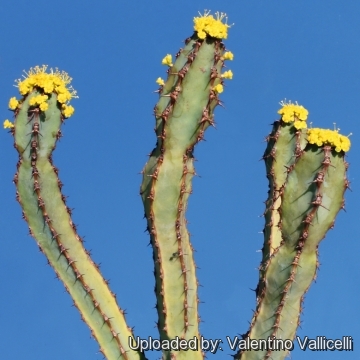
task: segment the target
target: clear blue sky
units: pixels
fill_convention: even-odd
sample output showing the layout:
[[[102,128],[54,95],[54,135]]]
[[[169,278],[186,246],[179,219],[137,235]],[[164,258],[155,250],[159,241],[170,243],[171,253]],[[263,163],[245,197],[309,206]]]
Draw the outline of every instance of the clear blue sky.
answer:
[[[270,123],[277,119],[278,102],[285,98],[297,101],[308,109],[314,126],[333,128],[334,121],[344,134],[354,133],[348,159],[351,165],[348,174],[353,192],[346,193],[346,211],[338,216],[335,228],[320,245],[321,266],[317,281],[306,296],[300,336],[339,338],[345,335],[354,336],[355,352],[302,352],[296,346],[291,359],[360,359],[359,256],[359,189],[360,19],[360,3],[356,1],[279,1],[237,0],[216,2],[195,0],[161,1],[19,1],[0,2],[0,105],[1,122],[12,115],[7,109],[8,98],[18,95],[13,83],[28,67],[44,64],[67,71],[74,78],[73,85],[81,98],[74,100],[75,114],[63,127],[63,137],[54,154],[70,207],[74,207],[74,220],[96,262],[100,262],[103,275],[108,278],[121,306],[127,310],[129,323],[140,337],[158,336],[154,326],[156,320],[152,255],[148,240],[139,189],[141,178],[139,174],[155,142],[153,108],[157,100],[155,79],[166,74],[160,63],[165,53],[175,54],[192,31],[192,18],[205,8],[228,13],[232,26],[225,46],[235,54],[234,61],[228,63],[234,75],[221,96],[226,108],[216,108],[217,129],[207,130],[206,141],[196,147],[196,169],[201,178],[195,178],[187,215],[199,270],[202,325],[201,332],[206,338],[224,338],[246,332],[255,302],[255,294],[248,289],[256,287],[262,242],[263,212],[267,189],[264,164],[259,161],[265,146],[263,140],[270,130]],[[23,220],[12,183],[17,157],[10,134],[0,131],[0,180],[1,247],[0,256],[0,346],[2,359],[57,360],[101,359],[96,342],[90,338],[90,331],[80,318],[68,295],[32,239]],[[230,359],[231,350],[225,344],[224,351],[208,358]],[[147,352],[149,360],[157,359],[161,353]]]

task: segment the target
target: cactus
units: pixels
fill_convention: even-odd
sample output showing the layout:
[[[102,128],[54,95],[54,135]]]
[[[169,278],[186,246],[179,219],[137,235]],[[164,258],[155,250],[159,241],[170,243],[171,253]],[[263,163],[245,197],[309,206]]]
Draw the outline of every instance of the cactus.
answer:
[[[66,289],[72,297],[84,320],[90,327],[93,335],[99,343],[101,352],[109,359],[118,359],[121,355],[125,359],[143,359],[143,354],[129,351],[128,338],[133,336],[125,321],[123,312],[119,309],[115,298],[101,275],[97,266],[90,258],[89,254],[83,247],[81,238],[76,231],[76,227],[71,219],[71,209],[66,206],[64,197],[61,193],[62,184],[58,177],[58,170],[52,163],[51,155],[57,141],[61,136],[60,126],[64,120],[72,115],[74,108],[66,103],[72,98],[76,97],[76,93],[70,85],[71,79],[66,73],[57,71],[46,72],[47,66],[31,68],[25,80],[18,82],[18,87],[23,98],[19,101],[14,98],[10,99],[9,106],[15,113],[15,127],[8,122],[4,123],[4,127],[11,127],[17,149],[20,157],[14,179],[17,189],[16,197],[23,209],[23,218],[28,222],[30,234],[35,238],[40,249],[45,255],[58,276],[63,282]]]
[[[169,66],[167,82],[161,83],[159,91],[160,99],[154,109],[156,124],[157,143],[143,171],[143,182],[140,190],[143,201],[154,253],[157,305],[159,317],[158,326],[161,340],[179,337],[190,341],[194,336],[199,339],[198,322],[198,311],[197,282],[195,272],[196,268],[193,258],[193,251],[186,226],[185,212],[189,195],[191,191],[191,182],[194,175],[194,146],[203,139],[205,130],[214,123],[213,110],[220,102],[217,95],[223,90],[222,79],[232,72],[220,73],[224,63],[225,48],[220,39],[225,36],[227,28],[220,20],[215,20],[214,24],[202,24],[209,17],[205,16],[198,19],[195,26],[196,33],[185,41],[186,46],[176,55],[176,60],[173,65],[169,54],[162,61]],[[192,353],[194,359],[202,359],[201,349]],[[204,25],[208,27],[207,32],[213,36],[208,37],[203,34]]]
[[[226,15],[217,13],[215,18],[208,12],[194,19],[194,34],[185,40],[185,47],[179,50],[174,61],[168,53],[161,62],[168,67],[167,80],[157,79],[159,100],[154,109],[157,142],[143,170],[143,180],[140,188],[154,260],[155,292],[157,298],[158,328],[163,348],[163,359],[203,359],[205,355],[199,345],[199,323],[196,267],[185,215],[195,173],[194,162],[194,146],[203,140],[206,129],[214,124],[214,108],[222,104],[218,96],[224,91],[224,79],[232,79],[232,70],[222,71],[225,60],[233,60],[233,54],[226,50],[222,40],[227,38],[228,25]],[[257,305],[248,331],[243,337],[250,340],[293,339],[298,325],[304,296],[316,274],[318,266],[317,247],[334,223],[337,213],[344,205],[343,194],[350,184],[346,178],[347,164],[343,157],[350,147],[349,139],[335,131],[313,128],[307,129],[307,110],[300,105],[284,102],[279,112],[281,118],[273,124],[273,130],[267,138],[268,144],[263,157],[269,182],[269,195],[266,202],[263,255],[256,295]],[[100,352],[108,359],[146,359],[145,354],[139,347],[132,329],[128,325],[114,295],[85,248],[71,217],[71,209],[67,207],[57,169],[53,164],[51,155],[61,134],[61,124],[75,112],[69,103],[77,94],[67,73],[36,66],[27,73],[25,79],[16,81],[22,98],[10,98],[9,109],[14,112],[15,123],[5,120],[4,127],[10,129],[19,157],[14,182],[17,188],[17,199],[21,206],[31,234],[64,285],[100,347]],[[267,347],[258,352],[242,348],[233,356],[237,359],[284,359],[289,350]],[[192,350],[166,347],[167,342],[179,338],[185,345],[193,341],[198,345]]]
[[[339,134],[336,130],[306,129],[307,110],[301,106],[284,102],[279,112],[282,116],[280,120],[274,123],[272,133],[267,137],[268,143],[264,156],[269,182],[269,196],[266,203],[263,254],[258,285],[256,289],[257,305],[247,336],[251,339],[294,339],[300,320],[303,298],[316,274],[318,266],[318,246],[328,230],[333,227],[336,215],[343,206],[343,195],[349,184],[346,178],[347,164],[344,159],[345,152],[349,150],[350,142],[348,138]],[[237,356],[242,359],[283,359],[288,353],[287,349],[278,350],[275,343],[260,351],[239,351]]]

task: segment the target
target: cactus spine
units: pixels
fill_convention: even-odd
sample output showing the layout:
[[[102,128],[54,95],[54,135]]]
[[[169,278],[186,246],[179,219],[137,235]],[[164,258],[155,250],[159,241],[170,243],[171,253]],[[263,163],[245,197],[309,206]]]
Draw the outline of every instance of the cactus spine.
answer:
[[[196,32],[185,41],[185,47],[179,51],[173,64],[171,55],[166,55],[162,62],[169,67],[167,80],[157,79],[160,99],[154,109],[157,142],[143,170],[143,180],[140,190],[153,252],[160,340],[165,341],[176,339],[193,340],[199,345],[199,324],[196,270],[190,237],[186,227],[185,213],[194,175],[194,146],[203,139],[207,128],[214,125],[214,109],[220,102],[219,95],[223,90],[224,78],[232,79],[232,71],[221,72],[225,60],[233,60],[233,54],[226,51],[222,39],[226,38],[229,25],[223,22],[224,14],[218,14],[216,19],[207,12],[202,16],[194,18]],[[319,244],[333,224],[338,211],[344,207],[343,194],[350,184],[346,178],[347,164],[343,157],[350,147],[350,141],[336,130],[306,129],[307,110],[300,105],[282,102],[281,119],[274,123],[264,156],[269,186],[269,195],[266,202],[263,255],[258,285],[256,289],[257,305],[249,330],[243,337],[253,340],[293,339],[298,325],[304,296],[316,274],[318,266],[317,253]],[[68,102],[77,95],[70,85],[71,79],[66,73],[57,70],[46,73],[47,66],[31,68],[25,79],[17,82],[22,99],[10,98],[9,107],[15,114],[15,125],[8,120],[3,123],[14,136],[16,148],[20,157],[14,179],[17,189],[16,197],[23,209],[23,217],[28,223],[31,234],[72,297],[83,318],[100,344],[100,350],[107,359],[145,360],[144,354],[136,349],[135,337],[105,280],[85,249],[71,219],[71,210],[66,206],[57,169],[53,166],[51,155],[61,134],[60,127],[64,120],[73,114],[74,109]],[[259,350],[240,349],[234,358],[244,360],[283,359],[289,354],[287,349],[278,350],[271,342]],[[198,346],[196,351],[163,348],[163,360],[204,359],[204,354]]]

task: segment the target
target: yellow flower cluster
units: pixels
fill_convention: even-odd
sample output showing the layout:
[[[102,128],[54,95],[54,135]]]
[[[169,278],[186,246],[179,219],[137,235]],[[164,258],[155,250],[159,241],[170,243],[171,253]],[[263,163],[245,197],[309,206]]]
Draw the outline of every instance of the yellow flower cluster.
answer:
[[[7,119],[6,119],[3,124],[4,129],[8,129],[6,128],[10,129],[14,127],[14,124]]]
[[[173,66],[172,60],[172,56],[171,54],[167,54],[162,60],[162,65]]]
[[[277,112],[282,116],[282,119],[285,123],[294,122],[294,127],[297,129],[302,129],[307,127],[306,121],[308,116],[308,110],[307,110],[302,106],[297,104],[292,104],[291,102],[287,103],[282,102],[281,105],[283,105],[281,109]]]
[[[217,84],[217,85],[213,87],[213,90],[218,93],[222,93],[224,89],[222,84],[218,83],[220,84]]]
[[[73,106],[64,104],[62,106],[62,114],[66,117],[64,118],[68,118],[73,115],[74,111],[75,110]]]
[[[232,52],[230,51],[228,51],[224,53],[222,57],[224,61],[225,60],[231,60],[229,61],[233,60],[234,56]]]
[[[334,147],[336,152],[344,151],[345,152],[349,151],[351,144],[349,137],[339,134],[337,130],[324,129],[316,128],[312,128],[307,131],[308,136],[308,140],[310,144],[316,144],[317,146],[328,145]]]
[[[200,14],[200,17],[194,17],[194,29],[197,33],[198,37],[201,39],[205,39],[207,35],[220,39],[226,39],[228,34],[227,33],[230,26],[227,23],[227,19],[226,14],[217,12],[215,13],[216,19],[211,15],[210,16],[210,11],[205,11],[204,15]],[[222,21],[225,17],[226,21],[224,24]]]
[[[38,95],[30,98],[29,103],[30,106],[39,106],[41,111],[46,111],[48,108],[48,103],[46,102],[48,99],[48,95]]]
[[[231,70],[227,70],[229,71],[226,71],[222,74],[221,75],[222,78],[227,79],[232,79],[233,77],[233,72]]]
[[[51,67],[50,73],[47,73],[47,65],[40,66],[35,66],[34,68],[30,68],[23,80],[17,80],[17,86],[21,95],[27,95],[35,89],[38,88],[42,89],[45,94],[50,94],[54,92],[57,94],[57,101],[63,105],[69,102],[73,98],[77,98],[75,90],[70,85],[72,78],[64,71],[60,72],[56,67],[54,71]],[[43,111],[47,110],[48,106],[46,102],[48,95],[38,95],[30,100],[30,105],[34,106],[39,105],[40,109]],[[72,114],[75,110],[64,112],[64,109],[62,112],[65,117],[70,117],[66,114]],[[17,100],[13,98],[9,100],[13,102],[11,104],[13,107],[15,103],[13,99]],[[10,110],[12,108],[9,101]],[[66,109],[70,107],[66,105]]]
[[[157,84],[161,86],[163,86],[165,84],[164,80],[160,77],[158,77],[158,79],[156,81]]]
[[[19,103],[19,102],[15,97],[11,97],[13,98],[10,98],[9,103],[8,105],[9,109],[14,110],[16,109]]]

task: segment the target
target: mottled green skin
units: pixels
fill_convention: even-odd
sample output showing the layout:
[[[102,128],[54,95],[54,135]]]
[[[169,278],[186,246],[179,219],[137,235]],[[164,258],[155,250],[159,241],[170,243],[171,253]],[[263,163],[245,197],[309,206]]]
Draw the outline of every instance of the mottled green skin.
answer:
[[[197,280],[195,274],[195,265],[193,259],[193,252],[186,227],[185,213],[189,194],[191,190],[191,180],[194,175],[193,154],[193,146],[203,138],[203,133],[213,121],[213,110],[218,102],[217,94],[212,91],[213,87],[220,82],[220,73],[223,63],[220,57],[225,50],[219,40],[213,39],[200,40],[193,36],[188,42],[184,49],[180,51],[174,64],[169,70],[169,76],[164,86],[160,91],[160,99],[154,110],[156,121],[157,145],[143,171],[144,175],[141,192],[154,251],[157,305],[159,316],[158,325],[161,339],[173,339],[177,336],[187,339],[199,338],[198,317]],[[200,351],[173,352],[177,359],[202,359],[203,356]],[[202,121],[205,108],[210,121]],[[170,359],[172,354],[166,351],[163,358]],[[177,95],[173,100],[166,95]],[[211,79],[211,74],[218,75]],[[161,116],[167,112],[166,118]],[[219,55],[215,60],[215,53]]]
[[[97,268],[83,247],[81,238],[77,235],[75,226],[72,222],[69,211],[63,200],[61,192],[61,184],[57,176],[57,171],[51,163],[51,154],[60,135],[60,127],[63,120],[55,92],[48,99],[49,109],[45,112],[34,111],[36,107],[29,107],[30,98],[39,94],[38,90],[34,91],[23,99],[20,109],[16,111],[15,130],[14,128],[15,144],[20,156],[17,173],[15,177],[18,191],[18,199],[23,209],[23,214],[29,225],[30,232],[50,263],[72,297],[75,305],[79,310],[83,319],[89,326],[94,337],[98,340],[101,350],[107,359],[144,359],[144,355],[134,351],[129,351],[128,337],[133,336],[125,321],[124,317],[117,305],[114,297]],[[39,124],[38,131],[35,124]]]
[[[303,151],[296,152],[295,161],[291,164],[283,186],[281,186],[278,212],[280,220],[279,232],[281,236],[280,244],[272,248],[271,254],[263,252],[264,256],[261,266],[260,280],[257,290],[257,306],[248,335],[252,339],[265,339],[274,336],[278,339],[294,339],[302,308],[303,297],[315,277],[318,266],[317,253],[318,245],[333,224],[336,216],[343,204],[343,196],[347,186],[346,181],[346,164],[344,160],[344,153],[337,153],[329,148],[312,145],[308,144]],[[260,351],[237,352],[236,358],[251,360],[260,360],[267,359],[282,360],[288,355],[288,351],[274,351],[268,349]],[[280,169],[277,156],[286,152],[281,146],[280,140],[276,145],[276,150],[271,166],[267,166],[267,172],[275,168],[274,163]],[[268,176],[270,183],[270,189],[275,189],[280,185],[274,183],[275,176]],[[270,232],[265,233],[265,244],[271,244]],[[280,164],[291,158],[287,154],[284,158],[278,160]],[[287,140],[282,144],[287,147]]]

